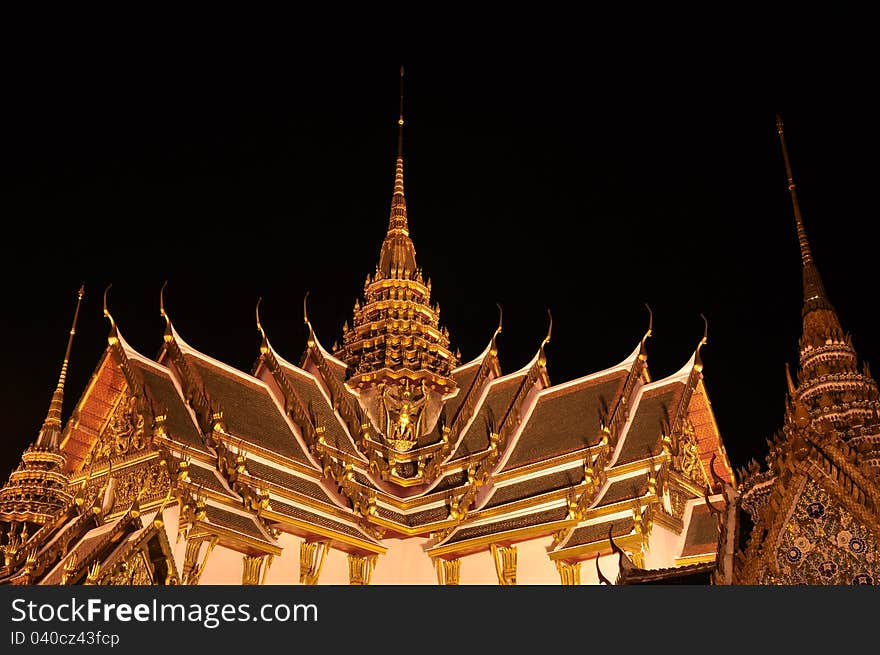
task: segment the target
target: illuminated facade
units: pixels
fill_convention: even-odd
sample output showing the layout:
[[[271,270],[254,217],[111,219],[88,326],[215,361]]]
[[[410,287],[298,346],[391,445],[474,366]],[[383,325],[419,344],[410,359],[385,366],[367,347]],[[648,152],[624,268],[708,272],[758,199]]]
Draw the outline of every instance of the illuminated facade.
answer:
[[[326,351],[309,324],[305,353],[296,365],[274,349],[256,316],[262,343],[252,371],[239,371],[198,351],[180,336],[160,301],[166,323],[163,346],[155,361],[133,350],[103,301],[110,328],[107,347],[66,425],[60,420],[63,372],[44,427],[0,493],[1,581],[14,584],[584,584],[638,579],[639,570],[718,583],[730,582],[731,569],[717,563],[728,544],[715,516],[735,482],[709,402],[700,355],[705,336],[675,374],[654,381],[649,372],[646,345],[651,327],[615,365],[560,384],[549,382],[546,350],[553,321],[531,360],[515,371],[501,372],[497,355],[501,321],[481,354],[463,363],[431,297],[431,282],[417,264],[405,202],[403,154],[399,143],[388,227],[376,268],[368,277],[338,346]]]

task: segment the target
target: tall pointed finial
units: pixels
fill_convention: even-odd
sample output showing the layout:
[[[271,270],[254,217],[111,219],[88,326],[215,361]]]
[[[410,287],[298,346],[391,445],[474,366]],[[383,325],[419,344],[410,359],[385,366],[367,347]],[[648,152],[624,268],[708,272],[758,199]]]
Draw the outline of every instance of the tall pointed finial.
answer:
[[[108,296],[109,292],[112,287],[112,282],[105,289],[103,296],[103,316],[109,320],[111,328],[110,333],[108,336],[108,343],[112,345],[118,342],[118,336],[116,323],[111,314],[108,307]]]
[[[260,306],[262,301],[262,297],[259,297],[255,308],[256,322],[257,328],[261,335],[261,340],[260,351],[264,354],[270,350],[268,339],[261,323],[260,314]]]
[[[550,309],[547,310],[549,322],[547,333],[545,337],[542,341],[539,347],[539,353],[537,362],[540,367],[545,367],[547,362],[544,348],[550,341],[553,324],[553,318]]]
[[[827,305],[827,299],[823,285],[814,261],[804,226],[797,195],[784,135],[782,117],[777,113],[776,121],[786,172],[788,187],[792,202],[796,225],[797,236],[800,248],[803,267],[803,281],[804,301],[819,301],[820,306]]]
[[[57,385],[52,397],[47,415],[39,434],[37,441],[37,446],[57,448],[59,443],[64,388],[71,351],[82,298],[84,294],[84,285],[81,285],[77,293],[77,302],[73,319]]]
[[[793,179],[793,175],[789,157],[785,140],[783,122],[780,114],[776,114],[776,123],[784,161],[789,192],[791,197],[796,224],[797,234],[801,252],[803,264],[806,265],[812,261],[812,255],[807,238],[797,197],[796,186]]]
[[[398,123],[399,127],[398,142],[398,158],[402,158],[403,128],[404,122],[403,111],[404,67],[401,65],[400,72],[400,110]]]

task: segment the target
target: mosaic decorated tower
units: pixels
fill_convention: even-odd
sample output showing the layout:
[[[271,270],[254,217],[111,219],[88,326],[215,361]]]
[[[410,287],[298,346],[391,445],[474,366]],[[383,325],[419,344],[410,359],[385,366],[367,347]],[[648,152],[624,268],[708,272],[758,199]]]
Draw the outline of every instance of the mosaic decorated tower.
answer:
[[[781,144],[801,256],[803,279],[802,334],[799,345],[799,367],[794,380],[786,367],[788,391],[783,431],[770,441],[765,471],[754,460],[747,471],[742,471],[741,504],[753,525],[747,544],[738,558],[736,581],[748,584],[853,584],[876,583],[880,576],[880,395],[866,363],[861,368],[850,335],[844,332],[837,314],[829,300],[811,252],[798,201],[781,118],[777,117],[777,128]]]

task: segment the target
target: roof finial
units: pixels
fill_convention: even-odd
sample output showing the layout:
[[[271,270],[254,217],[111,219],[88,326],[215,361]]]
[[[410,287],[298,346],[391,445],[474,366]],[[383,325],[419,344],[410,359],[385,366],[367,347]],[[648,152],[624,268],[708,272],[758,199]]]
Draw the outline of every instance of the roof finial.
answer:
[[[307,340],[307,344],[309,348],[314,347],[316,342],[313,328],[308,318],[307,311],[307,299],[309,295],[309,291],[307,291],[304,297],[303,302],[303,316],[305,325],[308,327],[309,334]]]
[[[398,142],[398,158],[402,158],[403,127],[404,123],[403,110],[404,70],[404,66],[401,66],[400,71],[400,110],[398,123],[399,127]]]
[[[785,165],[788,187],[792,201],[798,238],[802,257],[803,264],[806,265],[812,261],[812,256],[803,223],[798,201],[795,184],[793,178],[792,170],[786,145],[784,134],[783,122],[780,114],[776,114],[776,123]]]
[[[64,388],[74,335],[81,303],[84,293],[84,285],[81,285],[77,293],[77,302],[59,378],[58,383],[51,399],[48,412],[37,440],[37,445],[43,447],[50,447],[57,448],[59,443]]]
[[[260,306],[262,301],[262,297],[259,297],[255,308],[256,320],[256,326],[261,335],[261,340],[260,351],[264,354],[268,352],[270,348],[266,334],[261,324],[260,313]]]
[[[708,322],[704,314],[701,313],[700,315],[704,323],[704,333],[696,348],[694,370],[701,371],[703,367],[700,351],[702,347],[707,343],[708,327]]]
[[[644,303],[649,313],[649,324],[646,332],[640,342],[639,357],[643,362],[647,359],[646,344],[647,339],[652,336],[653,318],[653,313],[648,303]]]
[[[109,291],[113,287],[111,282],[105,289],[103,296],[103,315],[109,320],[111,327],[110,333],[108,336],[108,343],[111,345],[115,344],[118,340],[118,336],[116,323],[109,310],[107,300]]]

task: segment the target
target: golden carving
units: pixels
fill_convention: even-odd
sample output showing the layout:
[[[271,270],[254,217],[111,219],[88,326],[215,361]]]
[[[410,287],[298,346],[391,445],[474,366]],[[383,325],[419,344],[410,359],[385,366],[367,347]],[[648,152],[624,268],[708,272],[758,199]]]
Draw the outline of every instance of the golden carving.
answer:
[[[143,413],[139,406],[138,398],[126,389],[119,401],[109,421],[90,452],[84,460],[83,465],[87,466],[110,459],[111,457],[124,456],[144,449],[147,444],[145,433],[145,422]]]
[[[197,585],[200,577],[204,570],[209,556],[216,545],[218,539],[215,537],[209,540],[207,539],[193,539],[187,541],[181,583],[183,585]],[[198,560],[201,548],[206,542],[208,545],[200,564]]]
[[[493,543],[490,547],[495,565],[498,580],[500,585],[516,585],[517,551],[516,546],[499,546]]]
[[[303,541],[300,545],[300,571],[299,578],[301,584],[310,585],[317,585],[322,568],[330,543],[329,541],[313,542],[309,542]]]
[[[68,558],[64,566],[60,585],[67,585],[71,577],[77,567],[78,554],[74,551]]]
[[[100,584],[105,585],[152,585],[153,581],[151,569],[142,550],[138,549],[122,562],[114,568],[112,572],[101,579]]]
[[[349,575],[350,585],[369,585],[373,571],[377,561],[377,554],[364,556],[348,553]]]
[[[242,585],[258,585],[260,581],[260,576],[261,570],[266,556],[252,556],[244,555],[243,562]]]
[[[559,573],[562,585],[580,585],[580,568],[582,563],[580,561],[571,563],[565,562],[561,560],[556,560],[555,564]]]
[[[439,585],[459,585],[460,569],[461,559],[456,559],[448,560],[441,558],[435,558],[435,566]]]
[[[384,383],[380,385],[380,400],[385,420],[385,435],[387,443],[396,450],[406,452],[414,446],[423,429],[424,408],[428,398],[425,380],[421,380],[421,394],[414,399],[410,386],[410,380],[405,378],[399,396],[389,392],[389,386]]]

